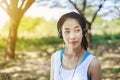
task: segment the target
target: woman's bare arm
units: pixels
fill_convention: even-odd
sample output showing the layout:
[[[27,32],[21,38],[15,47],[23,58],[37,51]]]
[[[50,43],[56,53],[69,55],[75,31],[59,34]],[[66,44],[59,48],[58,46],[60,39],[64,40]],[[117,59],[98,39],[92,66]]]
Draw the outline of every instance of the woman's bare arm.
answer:
[[[101,80],[101,67],[100,63],[98,59],[94,58],[91,63],[89,67],[89,75],[90,75],[92,80]]]

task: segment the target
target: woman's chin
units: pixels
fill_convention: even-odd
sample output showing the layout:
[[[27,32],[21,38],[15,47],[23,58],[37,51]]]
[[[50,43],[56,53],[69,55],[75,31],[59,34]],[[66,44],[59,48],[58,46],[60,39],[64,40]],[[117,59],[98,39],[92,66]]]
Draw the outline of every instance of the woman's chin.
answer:
[[[73,49],[73,50],[78,48],[80,46],[74,45],[69,45],[69,49]]]

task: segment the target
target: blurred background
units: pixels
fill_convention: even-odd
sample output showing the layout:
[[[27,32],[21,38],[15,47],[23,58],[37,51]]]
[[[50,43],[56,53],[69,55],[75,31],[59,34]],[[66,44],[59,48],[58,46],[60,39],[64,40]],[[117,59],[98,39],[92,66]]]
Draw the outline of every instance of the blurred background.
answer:
[[[88,50],[93,54],[100,60],[102,69],[102,80],[120,80],[120,0],[0,0],[0,76],[2,80],[8,80],[8,78],[11,78],[11,80],[49,80],[50,70],[50,58],[53,53],[57,50],[59,50],[63,48],[63,42],[62,40],[58,38],[58,35],[56,25],[59,18],[64,14],[68,12],[74,11],[79,13],[83,15],[85,18],[87,22],[87,28],[89,31],[87,36],[89,44],[89,46]]]

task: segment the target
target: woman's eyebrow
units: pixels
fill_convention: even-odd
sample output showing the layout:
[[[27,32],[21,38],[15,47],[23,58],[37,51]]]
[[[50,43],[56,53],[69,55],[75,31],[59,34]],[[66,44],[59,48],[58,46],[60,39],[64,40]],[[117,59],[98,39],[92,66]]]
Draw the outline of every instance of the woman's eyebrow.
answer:
[[[75,26],[74,29],[81,27],[79,26]],[[64,28],[64,30],[71,30],[68,28]]]
[[[74,29],[81,27],[79,26],[75,26]]]
[[[65,30],[69,30],[69,28],[64,28]]]

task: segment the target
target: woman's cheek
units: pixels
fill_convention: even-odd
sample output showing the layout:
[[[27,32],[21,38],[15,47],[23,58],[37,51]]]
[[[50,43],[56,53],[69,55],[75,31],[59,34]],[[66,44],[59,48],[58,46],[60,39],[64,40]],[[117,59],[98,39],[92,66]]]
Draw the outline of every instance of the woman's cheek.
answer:
[[[69,39],[68,36],[64,35],[63,38],[64,41],[67,45],[69,43]]]

